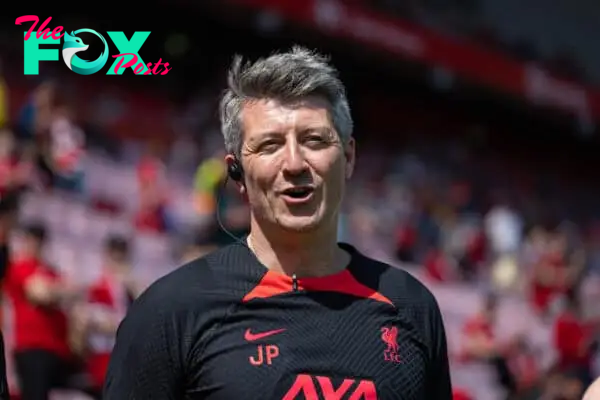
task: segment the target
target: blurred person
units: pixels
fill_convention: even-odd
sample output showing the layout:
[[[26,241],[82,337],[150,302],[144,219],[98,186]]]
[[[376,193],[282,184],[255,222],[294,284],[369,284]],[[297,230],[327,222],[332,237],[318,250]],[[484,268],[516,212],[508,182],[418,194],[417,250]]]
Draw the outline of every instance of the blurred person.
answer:
[[[12,131],[8,130],[0,130],[0,200],[18,203],[18,198],[22,191],[30,185],[33,177],[33,167],[29,155],[26,151],[27,147],[19,153],[17,146],[16,140]]]
[[[74,123],[72,112],[67,106],[62,105],[55,108],[53,112],[52,120],[49,131],[49,147],[46,155],[48,164],[54,177],[53,186],[59,189],[79,194],[83,193],[84,177],[85,133]]]
[[[597,347],[596,335],[598,332],[598,327],[596,321],[586,321],[583,317],[578,295],[575,291],[570,291],[566,298],[566,305],[564,309],[558,316],[553,326],[553,343],[558,356],[557,367],[559,371],[563,372],[572,371],[582,382],[586,386],[590,384],[592,380],[591,364],[594,348]]]
[[[226,165],[223,159],[225,155],[221,150],[200,163],[196,172],[194,179],[194,202],[196,210],[200,215],[213,215],[216,211],[218,206],[217,201],[219,194],[220,188],[226,176]]]
[[[490,244],[490,248],[495,258],[503,256],[514,256],[519,251],[522,239],[523,223],[522,219],[518,212],[509,205],[507,201],[498,201],[490,210],[486,215],[484,223],[487,236]]]
[[[66,301],[71,301],[80,293],[79,288],[62,281],[58,272],[44,261],[42,251],[47,238],[46,230],[42,225],[33,224],[25,227],[23,234],[23,247],[20,253],[16,254],[9,267],[4,286],[12,305],[14,320],[14,351],[13,356],[23,400],[47,400],[52,388],[68,386],[68,380],[76,368],[69,344],[67,318],[62,306]]]
[[[518,398],[530,398],[540,391],[540,380],[542,376],[542,371],[538,361],[538,355],[533,350],[525,337],[520,336],[515,338],[514,342],[508,348],[506,354],[509,369],[515,380],[516,389],[514,395]]]
[[[551,369],[544,380],[543,394],[536,399],[563,400],[581,400],[585,389],[585,387],[577,375],[572,373],[573,372],[562,373],[554,369]]]
[[[0,132],[0,197],[4,197],[9,192],[10,192],[14,185],[16,165],[17,161],[15,156],[16,144],[12,132],[6,129],[2,129]]]
[[[365,257],[350,245],[337,243],[338,213],[348,179],[352,176],[355,158],[352,122],[343,84],[325,58],[297,46],[288,53],[281,53],[247,64],[237,56],[229,73],[229,87],[221,101],[221,123],[226,146],[229,175],[251,208],[251,229],[248,237],[182,267],[156,282],[136,301],[120,327],[107,376],[104,395],[108,398],[180,399],[193,397],[199,399],[330,398],[425,399],[448,400],[452,398],[445,334],[439,308],[432,294],[407,272]]]
[[[137,173],[139,196],[139,208],[135,220],[135,225],[138,230],[144,232],[152,232],[157,233],[164,232],[168,229],[167,214],[167,207],[169,191],[165,165],[161,158],[162,144],[157,141],[151,141],[145,154],[141,159],[137,167]]]
[[[485,299],[483,306],[479,312],[467,320],[462,331],[462,355],[463,361],[474,361],[487,363],[494,367],[497,374],[499,383],[511,396],[517,392],[517,386],[516,379],[508,364],[506,348],[510,345],[501,343],[497,339],[495,332],[498,304],[498,300],[497,296],[493,294],[488,294]]]
[[[403,223],[401,223],[396,227],[395,248],[395,254],[397,259],[403,262],[410,263],[415,262],[415,248],[417,241],[417,232],[413,225],[408,220]]]
[[[555,231],[550,234],[545,250],[533,267],[531,283],[531,293],[534,309],[543,316],[548,316],[552,306],[577,284],[584,267],[580,259],[574,258],[569,261],[566,237],[560,231]]]
[[[550,233],[541,225],[534,225],[527,231],[520,256],[520,261],[528,272],[531,270],[537,265],[544,255],[546,251],[550,237]]]
[[[7,273],[10,262],[10,255],[9,240],[16,217],[16,210],[12,205],[0,200],[0,282],[4,281],[4,279]]]
[[[140,289],[131,272],[130,255],[130,246],[128,240],[119,236],[110,236],[105,243],[105,258],[101,276],[90,286],[87,299],[88,305],[82,309],[87,313],[79,317],[86,320],[86,327],[85,332],[87,339],[86,363],[88,372],[91,378],[94,397],[100,399],[105,376],[113,346],[117,328],[124,317],[128,308],[140,293]]]
[[[20,112],[18,124],[19,138],[27,142],[34,142],[38,144],[40,139],[48,130],[51,123],[52,113],[57,96],[55,83],[50,81],[44,81],[36,87],[28,101],[23,107]]]
[[[5,197],[0,199],[0,282],[4,283],[11,259],[10,254],[11,254],[9,245],[12,232],[17,219],[18,208],[14,198],[7,198]],[[0,323],[2,323],[4,318],[3,313],[4,308],[0,306]],[[4,296],[0,296],[0,305],[4,304]]]
[[[435,282],[449,282],[457,280],[458,276],[458,266],[456,260],[448,255],[436,246],[431,246],[425,254],[423,262],[426,277]]]

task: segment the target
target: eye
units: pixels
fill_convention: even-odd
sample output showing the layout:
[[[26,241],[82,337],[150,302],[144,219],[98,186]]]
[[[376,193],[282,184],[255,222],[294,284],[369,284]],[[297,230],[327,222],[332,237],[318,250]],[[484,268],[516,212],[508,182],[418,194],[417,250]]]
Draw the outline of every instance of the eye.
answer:
[[[327,145],[329,143],[328,142],[324,136],[316,134],[312,134],[307,136],[306,136],[303,141],[306,146],[314,148],[321,148]]]
[[[276,151],[279,146],[278,142],[274,140],[266,140],[259,145],[258,149],[261,153],[262,152],[268,153]]]

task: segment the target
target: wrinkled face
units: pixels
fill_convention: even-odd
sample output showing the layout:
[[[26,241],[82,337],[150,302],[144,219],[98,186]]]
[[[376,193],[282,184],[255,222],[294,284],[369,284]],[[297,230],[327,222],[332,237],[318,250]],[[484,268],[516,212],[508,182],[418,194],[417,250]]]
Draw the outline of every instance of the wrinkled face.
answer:
[[[242,127],[244,133],[241,156],[241,161],[244,171],[244,183],[239,190],[248,197],[253,219],[263,227],[276,227],[295,232],[308,232],[324,226],[337,226],[337,217],[345,186],[345,182],[352,174],[355,156],[353,139],[343,146],[331,120],[328,101],[317,97],[310,97],[292,104],[266,99],[246,103],[242,111]],[[225,158],[229,164],[233,161],[233,156],[229,155]]]

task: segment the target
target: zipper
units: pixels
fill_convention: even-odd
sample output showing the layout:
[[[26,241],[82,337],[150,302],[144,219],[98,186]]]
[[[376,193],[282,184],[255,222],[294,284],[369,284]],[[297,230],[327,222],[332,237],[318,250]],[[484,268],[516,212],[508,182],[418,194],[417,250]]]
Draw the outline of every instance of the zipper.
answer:
[[[292,283],[293,291],[298,291],[298,286],[297,277],[295,273],[292,276]]]

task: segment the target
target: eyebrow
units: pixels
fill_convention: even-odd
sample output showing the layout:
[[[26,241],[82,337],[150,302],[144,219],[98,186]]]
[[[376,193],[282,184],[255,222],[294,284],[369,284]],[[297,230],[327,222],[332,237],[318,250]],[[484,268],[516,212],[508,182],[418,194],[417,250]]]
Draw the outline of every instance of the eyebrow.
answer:
[[[331,127],[322,125],[318,125],[314,126],[309,126],[305,127],[299,131],[301,134],[305,134],[309,132],[316,131],[320,133],[327,134],[331,134],[335,131]]]
[[[281,136],[283,136],[284,135],[280,132],[276,131],[268,131],[255,135],[248,139],[250,143],[258,142],[265,139]]]
[[[318,125],[312,126],[308,125],[301,128],[298,133],[301,135],[304,135],[310,132],[316,131],[320,133],[329,135],[334,134],[335,130],[328,126],[322,125]],[[251,143],[255,143],[267,139],[277,137],[286,136],[282,132],[274,130],[270,131],[266,131],[258,134],[253,135],[248,141]]]

